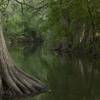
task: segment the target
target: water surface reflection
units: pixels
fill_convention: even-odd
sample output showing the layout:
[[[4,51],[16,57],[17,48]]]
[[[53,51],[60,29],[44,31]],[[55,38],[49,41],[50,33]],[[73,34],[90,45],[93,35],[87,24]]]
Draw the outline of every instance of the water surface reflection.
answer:
[[[100,59],[92,59],[88,57],[86,58],[82,57],[80,58],[70,55],[65,55],[61,56],[54,53],[53,53],[45,48],[43,48],[41,47],[34,51],[34,49],[33,48],[33,52],[28,52],[27,48],[22,47],[18,47],[16,48],[11,48],[10,51],[18,67],[20,67],[25,71],[29,73],[33,76],[35,76],[38,78],[39,78],[49,86],[49,90],[47,93],[39,95],[34,97],[17,99],[17,98],[10,99],[6,98],[0,98],[0,100],[100,100],[100,63]]]

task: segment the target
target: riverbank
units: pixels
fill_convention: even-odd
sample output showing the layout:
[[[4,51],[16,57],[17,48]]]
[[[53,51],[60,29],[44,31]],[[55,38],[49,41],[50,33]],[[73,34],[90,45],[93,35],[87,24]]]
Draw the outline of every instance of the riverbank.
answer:
[[[80,58],[82,57],[87,58],[88,57],[94,59],[100,59],[100,53],[98,49],[98,51],[94,51],[91,49],[87,50],[87,51],[81,48],[77,48],[72,50],[66,49],[53,49],[53,51],[59,55],[63,56],[67,55],[70,56],[74,56]]]
[[[99,41],[100,43],[99,39],[98,42],[94,43],[96,44],[94,47],[92,43],[90,44],[81,45],[81,44],[75,47],[70,44],[64,42],[55,44],[51,46],[48,46],[50,43],[49,42],[45,43],[47,41],[42,38],[44,37],[26,37],[22,36],[20,37],[15,38],[13,37],[8,39],[7,43],[9,47],[13,47],[21,45],[26,47],[28,48],[32,48],[30,49],[35,48],[37,48],[39,46],[45,45],[46,47],[47,48],[51,50],[52,51],[56,52],[61,55],[66,54],[70,55],[69,54],[77,56],[88,56],[86,55],[96,58],[100,58],[100,46]]]

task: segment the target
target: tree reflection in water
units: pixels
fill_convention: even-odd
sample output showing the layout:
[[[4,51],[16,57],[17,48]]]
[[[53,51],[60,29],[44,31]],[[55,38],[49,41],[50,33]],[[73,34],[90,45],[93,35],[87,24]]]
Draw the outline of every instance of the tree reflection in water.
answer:
[[[78,57],[71,55],[59,55],[52,52],[44,48],[40,48],[33,52],[33,54],[31,51],[31,54],[26,54],[24,50],[25,49],[18,49],[13,48],[11,52],[13,57],[14,57],[16,63],[19,65],[23,66],[22,69],[34,76],[37,76],[48,84],[50,90],[51,91],[43,95],[36,96],[35,100],[74,100],[94,100],[100,99],[100,66],[100,59],[93,59],[90,57]],[[27,98],[29,99],[20,99],[23,100],[31,100],[31,98]]]

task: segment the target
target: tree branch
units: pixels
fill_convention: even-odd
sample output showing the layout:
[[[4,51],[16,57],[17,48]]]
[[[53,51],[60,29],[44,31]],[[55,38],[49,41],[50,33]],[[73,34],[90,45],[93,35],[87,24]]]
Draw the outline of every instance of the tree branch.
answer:
[[[43,8],[48,6],[48,3],[46,3],[38,7],[36,7],[36,8],[24,2],[21,2],[17,0],[14,0],[21,5],[23,5],[27,6],[32,9],[35,11],[33,12],[38,12],[39,11]],[[44,2],[42,1],[39,3],[39,5]]]

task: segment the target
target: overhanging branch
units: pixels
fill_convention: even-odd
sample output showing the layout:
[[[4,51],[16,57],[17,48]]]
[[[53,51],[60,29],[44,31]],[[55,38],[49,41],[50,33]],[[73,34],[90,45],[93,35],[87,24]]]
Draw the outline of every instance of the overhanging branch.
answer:
[[[23,5],[24,5],[32,9],[34,13],[35,12],[38,12],[42,9],[46,7],[48,7],[48,3],[42,4],[41,6],[37,7],[32,6],[24,2],[20,2],[19,0],[14,0],[22,6]],[[42,1],[38,3],[39,5],[44,2]]]

